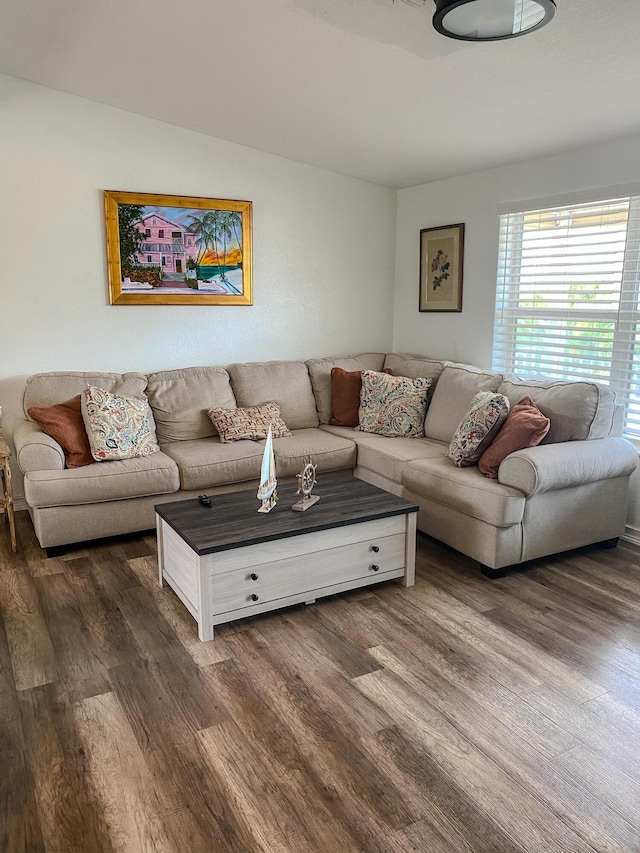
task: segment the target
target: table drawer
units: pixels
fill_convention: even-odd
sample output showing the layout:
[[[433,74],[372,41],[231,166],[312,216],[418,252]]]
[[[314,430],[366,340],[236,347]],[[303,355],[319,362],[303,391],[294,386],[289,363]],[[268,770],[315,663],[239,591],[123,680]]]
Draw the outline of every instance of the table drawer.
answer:
[[[393,535],[354,543],[268,562],[214,576],[211,580],[212,612],[216,615],[254,605],[266,601],[272,601],[308,591],[312,599],[313,591],[360,578],[371,577],[402,568],[405,563],[405,533],[397,533]]]
[[[213,575],[221,574],[272,562],[280,562],[287,558],[326,550],[358,542],[371,541],[396,534],[404,534],[406,529],[406,516],[401,515],[352,524],[292,537],[284,537],[276,540],[210,554],[201,556],[202,565]]]

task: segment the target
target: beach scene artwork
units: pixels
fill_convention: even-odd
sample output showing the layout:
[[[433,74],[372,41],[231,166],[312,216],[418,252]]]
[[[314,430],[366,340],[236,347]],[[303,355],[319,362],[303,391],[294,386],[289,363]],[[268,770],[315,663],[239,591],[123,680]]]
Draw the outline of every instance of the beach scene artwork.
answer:
[[[181,304],[188,303],[251,304],[251,203],[219,199],[189,198],[106,192],[107,244],[112,303],[139,303]]]

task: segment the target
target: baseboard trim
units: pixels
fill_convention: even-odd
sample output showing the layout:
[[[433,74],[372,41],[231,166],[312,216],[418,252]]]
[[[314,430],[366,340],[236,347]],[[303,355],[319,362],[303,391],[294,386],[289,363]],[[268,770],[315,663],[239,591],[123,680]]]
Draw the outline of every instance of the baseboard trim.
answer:
[[[636,545],[640,545],[640,528],[635,527],[631,526],[626,526],[625,531],[622,537],[624,540]]]

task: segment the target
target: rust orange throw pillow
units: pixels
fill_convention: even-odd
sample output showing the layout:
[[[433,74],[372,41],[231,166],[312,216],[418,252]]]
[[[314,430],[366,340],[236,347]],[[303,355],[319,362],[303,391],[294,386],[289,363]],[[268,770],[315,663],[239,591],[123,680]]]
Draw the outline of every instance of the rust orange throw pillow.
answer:
[[[359,426],[359,419],[358,415],[360,403],[360,395],[362,387],[362,370],[346,371],[338,366],[331,369],[332,405],[333,416],[328,423],[332,425],[351,427]],[[391,369],[387,368],[382,372],[392,375]]]
[[[478,464],[479,469],[485,477],[497,479],[499,465],[509,454],[518,450],[538,445],[548,432],[550,428],[550,420],[542,414],[530,397],[526,396],[513,406],[505,422],[492,443],[479,459]]]
[[[38,423],[42,430],[56,440],[60,444],[65,454],[67,468],[77,468],[94,462],[91,451],[81,411],[81,395],[70,400],[48,407],[31,407],[28,411],[29,416]]]

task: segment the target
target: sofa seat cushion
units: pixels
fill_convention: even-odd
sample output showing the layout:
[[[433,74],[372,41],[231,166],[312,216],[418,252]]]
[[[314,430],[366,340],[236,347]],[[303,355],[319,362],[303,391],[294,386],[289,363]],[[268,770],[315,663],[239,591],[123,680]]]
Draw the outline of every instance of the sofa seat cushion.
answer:
[[[346,372],[361,371],[367,369],[381,372],[385,356],[384,353],[363,353],[358,355],[342,357],[309,359],[305,362],[309,372],[319,418],[321,424],[329,423],[333,415],[332,400],[332,385],[331,372],[333,368],[340,368]]]
[[[318,428],[294,430],[292,437],[278,438],[273,440],[273,445],[276,467],[276,474],[278,478],[293,476],[300,472],[309,457],[317,467],[318,472],[351,469],[355,466],[357,453],[356,444],[352,441],[330,433]],[[259,443],[264,446],[265,440]]]
[[[403,481],[403,474],[407,463],[415,460],[429,458],[440,458],[447,455],[447,445],[422,438],[388,437],[358,431],[348,428],[328,425],[321,428],[344,438],[350,438],[356,442],[358,450],[357,461],[358,467],[365,468],[401,485]]]
[[[162,452],[157,452],[149,456],[120,460],[98,462],[75,469],[32,471],[25,474],[25,497],[28,504],[33,507],[76,505],[171,493],[179,489],[178,469],[174,461]]]
[[[223,443],[217,438],[210,437],[196,440],[174,442],[162,445],[162,450],[175,461],[179,469],[180,485],[183,490],[204,489],[214,486],[230,484],[259,479],[261,463],[264,449],[259,443],[248,440],[241,440],[231,443]]]
[[[309,373],[305,363],[293,361],[270,361],[263,362],[236,363],[228,367],[232,387],[238,407],[249,407],[272,401],[279,403],[281,417],[291,430],[317,427],[319,422]]]
[[[442,457],[415,461],[408,463],[404,472],[404,485],[409,492],[440,504],[449,506],[458,511],[496,527],[503,528],[522,522],[526,500],[524,494],[520,491],[484,477],[476,467],[457,468],[447,457]]]
[[[213,407],[228,408],[236,408],[235,397],[231,388],[229,375],[225,369],[218,367],[196,366],[192,367],[152,373],[148,376],[147,395],[155,419],[158,442],[165,443],[182,440],[190,440],[216,435],[215,427],[207,415],[207,410]]]
[[[503,375],[490,371],[486,371],[470,365],[448,363],[444,368],[439,378],[428,408],[425,421],[425,433],[426,437],[440,441],[450,442],[452,436],[468,410],[475,395],[480,391],[496,392],[503,379]]]

